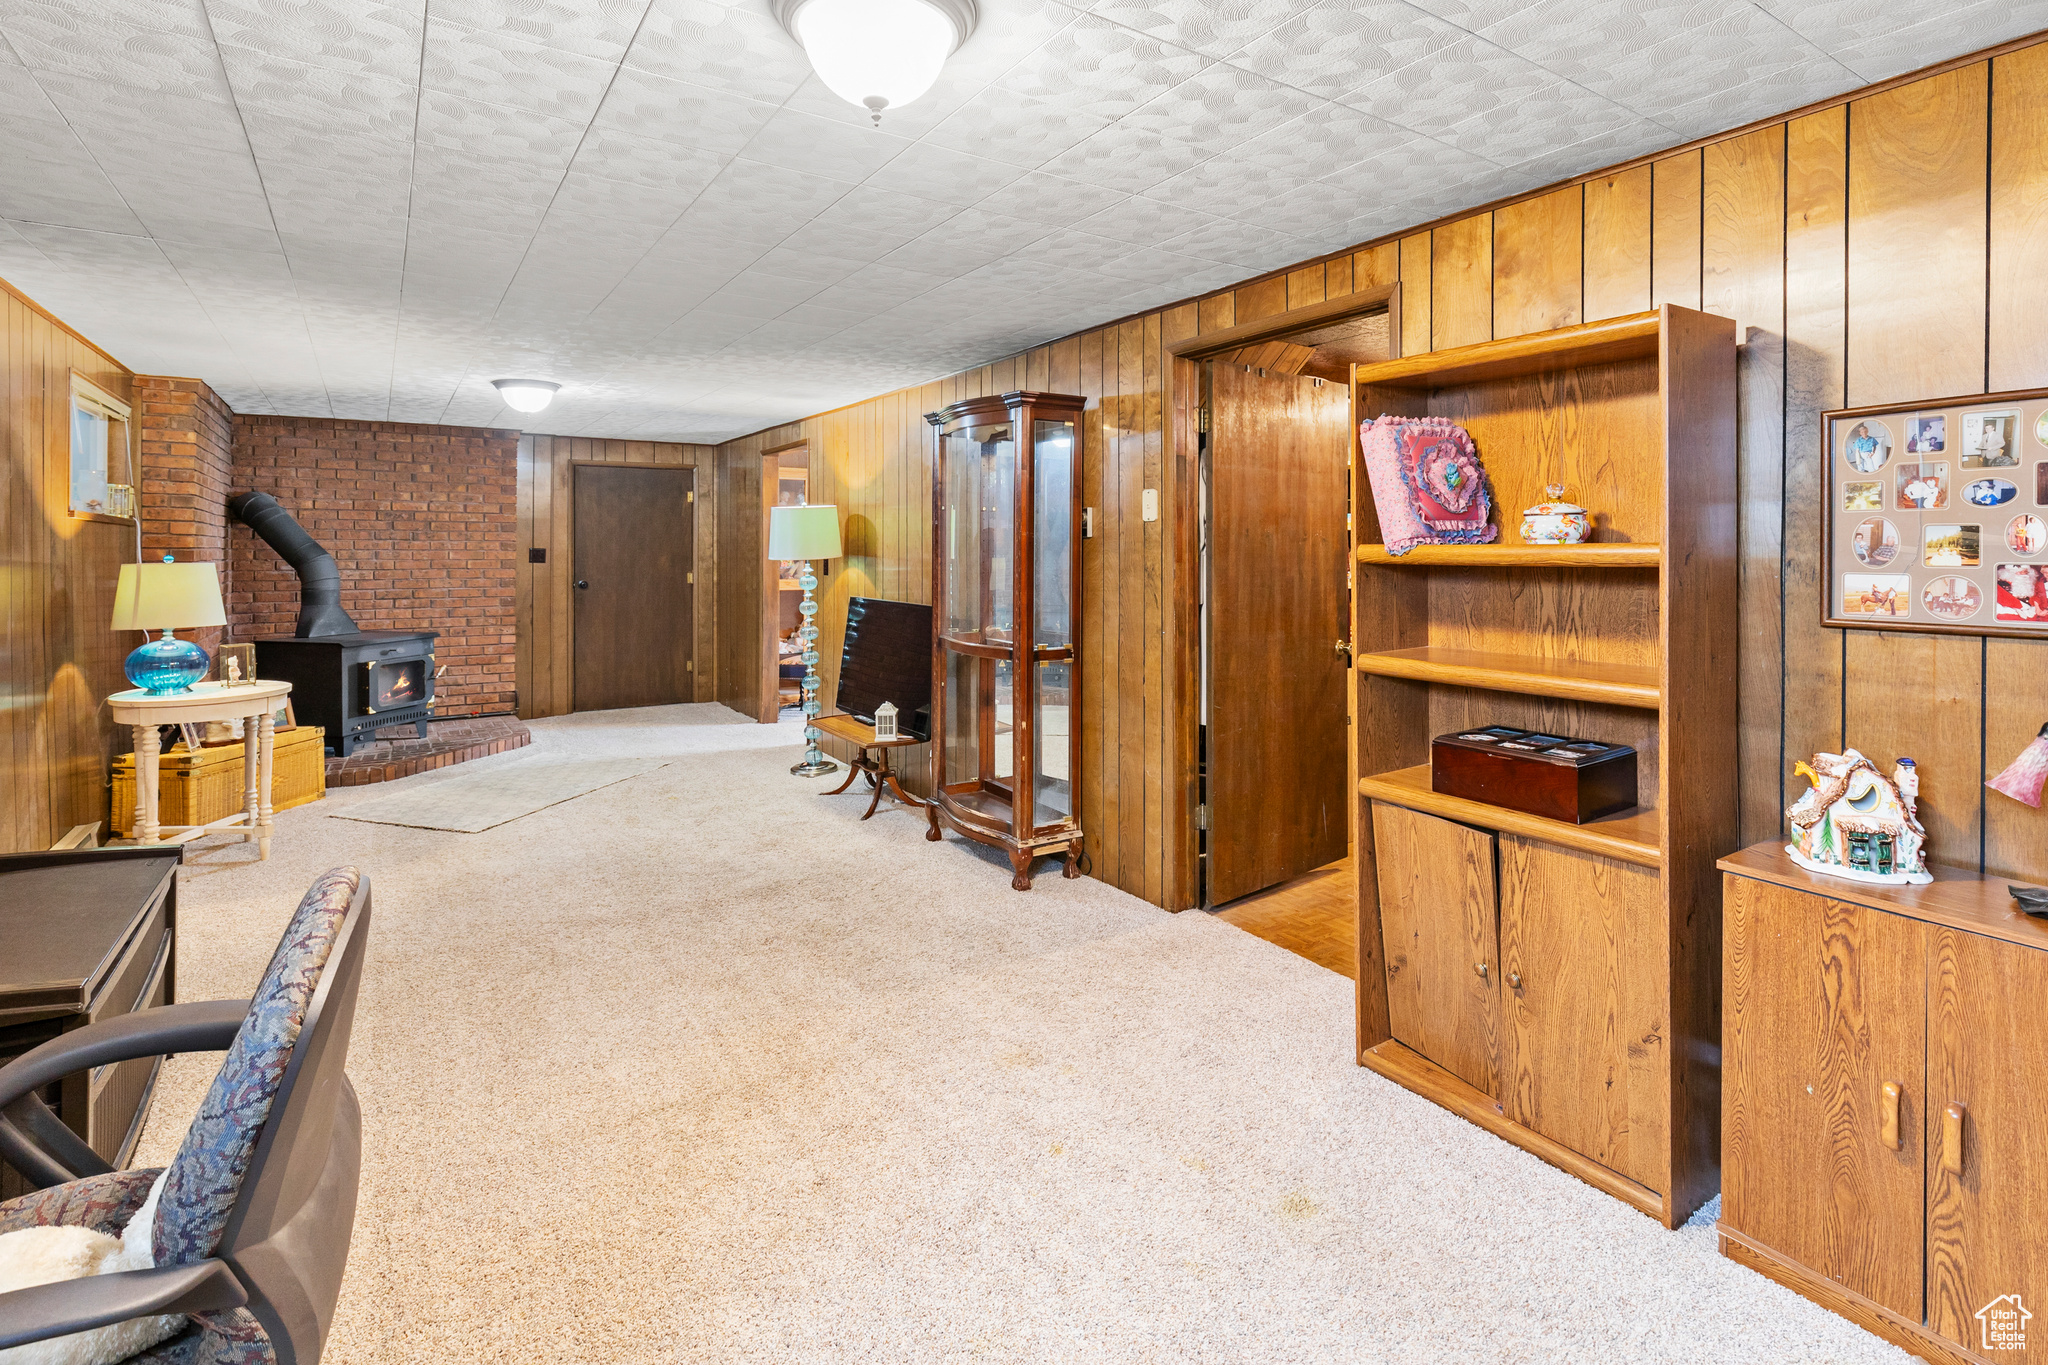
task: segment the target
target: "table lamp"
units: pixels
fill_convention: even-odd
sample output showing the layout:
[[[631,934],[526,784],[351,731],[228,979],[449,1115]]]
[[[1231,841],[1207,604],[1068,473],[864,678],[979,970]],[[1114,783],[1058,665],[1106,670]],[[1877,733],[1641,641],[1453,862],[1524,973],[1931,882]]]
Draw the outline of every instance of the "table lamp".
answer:
[[[825,758],[817,746],[819,732],[812,723],[819,712],[815,615],[818,610],[812,594],[818,582],[810,561],[838,558],[842,551],[835,505],[801,505],[771,507],[767,554],[770,561],[802,561],[799,640],[802,645],[801,659],[806,669],[803,684],[803,709],[806,719],[806,750],[803,761],[791,768],[793,775],[816,776],[836,771],[838,765]]]
[[[226,620],[215,563],[179,564],[168,553],[160,564],[123,564],[118,578],[111,628],[117,630],[163,630],[161,638],[147,641],[128,656],[124,668],[127,678],[136,686],[154,697],[184,692],[208,670],[210,658],[198,643],[175,638],[174,629],[225,626]]]

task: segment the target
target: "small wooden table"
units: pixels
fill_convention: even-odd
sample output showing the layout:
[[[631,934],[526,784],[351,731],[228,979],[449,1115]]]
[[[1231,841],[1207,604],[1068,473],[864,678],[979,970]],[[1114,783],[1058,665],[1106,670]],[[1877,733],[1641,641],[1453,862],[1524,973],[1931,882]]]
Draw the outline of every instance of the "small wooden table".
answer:
[[[823,795],[837,795],[845,791],[858,775],[865,774],[875,792],[868,809],[860,819],[866,820],[874,814],[885,789],[906,806],[922,809],[927,803],[903,791],[889,765],[888,752],[892,748],[912,746],[926,742],[913,736],[901,735],[894,739],[877,739],[873,727],[851,715],[818,716],[812,723],[820,732],[858,746],[858,755],[849,765],[849,775],[842,785]]]
[[[183,692],[159,697],[138,689],[115,693],[107,699],[116,723],[133,727],[135,746],[136,816],[134,836],[136,844],[191,842],[209,833],[243,832],[243,842],[256,841],[261,859],[268,859],[273,819],[271,796],[275,710],[292,689],[287,682],[258,680],[237,684],[202,682]],[[245,810],[205,825],[163,827],[158,822],[160,744],[158,725],[243,720]],[[247,742],[253,732],[258,742]]]

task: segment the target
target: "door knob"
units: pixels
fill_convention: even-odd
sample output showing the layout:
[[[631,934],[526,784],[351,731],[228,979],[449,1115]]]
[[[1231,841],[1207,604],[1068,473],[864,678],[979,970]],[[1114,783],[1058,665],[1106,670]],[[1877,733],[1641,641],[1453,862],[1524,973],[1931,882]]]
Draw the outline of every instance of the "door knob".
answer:
[[[588,581],[580,579],[575,581],[574,586],[578,589],[587,589],[590,585]]]
[[[1351,654],[1351,647],[1348,641],[1341,639],[1335,642],[1334,648],[1336,653],[1348,661]]]

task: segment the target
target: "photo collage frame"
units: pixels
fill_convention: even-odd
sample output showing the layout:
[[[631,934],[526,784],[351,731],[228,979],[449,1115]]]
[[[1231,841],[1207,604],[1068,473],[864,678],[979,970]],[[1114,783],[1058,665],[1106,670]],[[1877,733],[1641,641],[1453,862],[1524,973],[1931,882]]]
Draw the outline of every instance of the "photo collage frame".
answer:
[[[1828,504],[1823,517],[1824,624],[1829,626],[2001,636],[2048,636],[2048,389],[1828,412],[1822,416]]]

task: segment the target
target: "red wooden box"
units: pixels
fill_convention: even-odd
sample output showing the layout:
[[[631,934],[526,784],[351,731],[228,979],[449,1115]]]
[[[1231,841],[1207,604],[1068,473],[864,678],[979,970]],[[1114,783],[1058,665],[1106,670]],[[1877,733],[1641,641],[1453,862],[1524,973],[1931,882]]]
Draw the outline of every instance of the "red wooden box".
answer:
[[[1432,791],[1579,825],[1637,806],[1637,752],[1631,747],[1501,726],[1491,726],[1439,736],[1432,743]]]

